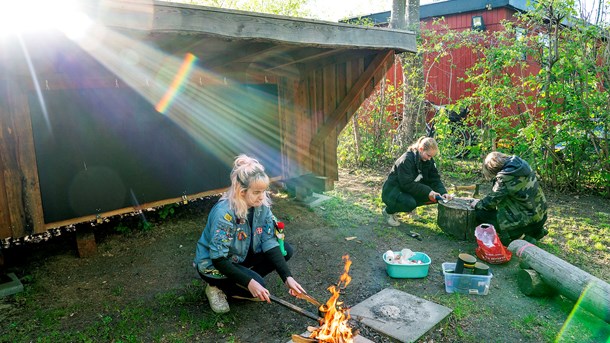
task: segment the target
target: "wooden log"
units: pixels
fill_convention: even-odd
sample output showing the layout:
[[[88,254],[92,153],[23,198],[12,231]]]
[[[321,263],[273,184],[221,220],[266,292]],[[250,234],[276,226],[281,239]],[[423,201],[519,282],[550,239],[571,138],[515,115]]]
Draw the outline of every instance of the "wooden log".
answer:
[[[439,202],[438,206],[437,225],[445,232],[461,240],[476,241],[474,234],[475,229],[477,225],[475,212],[470,206],[471,198],[463,198],[457,197],[447,203]]]
[[[546,296],[550,296],[555,294],[558,292],[556,290],[545,283],[541,278],[539,273],[532,269],[522,269],[518,271],[517,277],[518,285],[521,291],[526,295],[535,297]]]
[[[515,240],[510,243],[508,247],[515,255],[524,260],[533,269],[540,274],[541,279],[548,285],[556,290],[561,294],[574,301],[578,301],[578,305],[589,311],[610,324],[610,285],[604,281],[553,255],[523,240]]]

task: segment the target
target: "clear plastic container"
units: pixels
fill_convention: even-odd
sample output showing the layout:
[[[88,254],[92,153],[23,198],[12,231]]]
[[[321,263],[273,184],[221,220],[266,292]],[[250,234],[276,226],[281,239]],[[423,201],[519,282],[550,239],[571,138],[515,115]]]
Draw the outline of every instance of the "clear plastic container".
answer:
[[[490,270],[489,275],[458,274],[452,273],[454,271],[456,263],[444,262],[442,265],[442,270],[445,282],[445,288],[447,293],[458,293],[478,295],[487,295],[489,292],[491,279],[493,275]]]

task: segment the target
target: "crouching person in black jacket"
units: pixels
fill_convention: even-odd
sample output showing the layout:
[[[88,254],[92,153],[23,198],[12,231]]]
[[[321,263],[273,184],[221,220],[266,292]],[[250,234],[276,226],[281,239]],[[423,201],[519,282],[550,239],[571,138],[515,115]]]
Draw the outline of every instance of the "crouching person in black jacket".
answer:
[[[416,219],[415,208],[427,204],[435,203],[438,196],[449,201],[452,197],[447,191],[441,180],[434,158],[438,152],[437,142],[432,137],[421,137],[418,141],[410,146],[405,153],[396,160],[389,175],[382,188],[382,200],[386,206],[382,211],[390,226],[400,226],[396,214],[400,212],[408,212],[411,218]]]

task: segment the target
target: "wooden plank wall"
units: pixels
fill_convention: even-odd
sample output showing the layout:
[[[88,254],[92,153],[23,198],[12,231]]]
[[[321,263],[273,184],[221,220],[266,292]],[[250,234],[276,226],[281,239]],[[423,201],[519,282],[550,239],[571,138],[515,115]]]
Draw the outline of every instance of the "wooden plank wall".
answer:
[[[374,90],[374,86],[380,82],[394,61],[393,52],[382,51],[375,55],[360,57],[322,67],[311,71],[300,80],[282,81],[279,88],[288,88],[293,85],[293,91],[280,90],[280,94],[293,97],[292,101],[286,101],[292,105],[279,110],[285,123],[283,137],[283,146],[286,159],[285,169],[289,178],[309,173],[327,177],[326,190],[334,189],[334,181],[338,181],[337,146],[339,134],[350,121],[353,115],[362,103]],[[337,122],[327,134],[323,134],[323,140],[319,147],[315,146],[316,135],[321,132],[325,132],[324,125],[330,122]],[[347,106],[338,118],[330,118],[342,106]],[[381,63],[381,68],[375,68],[375,72],[369,75],[371,66],[376,63]],[[357,93],[352,92],[354,86]]]

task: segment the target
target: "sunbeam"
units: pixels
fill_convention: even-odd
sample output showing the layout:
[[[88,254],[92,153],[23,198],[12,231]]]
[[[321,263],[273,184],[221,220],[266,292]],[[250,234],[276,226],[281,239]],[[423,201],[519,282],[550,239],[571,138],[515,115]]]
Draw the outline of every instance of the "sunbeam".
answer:
[[[198,66],[199,58],[189,51],[183,59],[152,48],[148,45],[116,32],[96,23],[90,30],[90,34],[75,42],[109,70],[146,99],[159,112],[164,114],[208,150],[229,166],[236,155],[243,152],[254,154],[266,162],[276,164],[272,169],[278,169],[281,162],[275,157],[277,148],[272,144],[279,134],[277,128],[269,118],[260,118],[261,112],[277,113],[277,98],[249,89],[242,84],[216,75]],[[129,56],[128,61],[122,56]],[[194,79],[202,80],[195,83]]]
[[[53,10],[62,9],[64,14],[44,23],[44,27],[53,27],[117,78],[115,91],[110,91],[106,85],[99,89],[94,86],[83,89],[77,96],[86,98],[69,107],[71,111],[87,110],[88,106],[95,106],[98,116],[75,117],[71,124],[75,133],[89,145],[88,130],[97,130],[99,135],[110,135],[119,139],[108,142],[107,151],[115,151],[121,143],[125,152],[129,151],[136,160],[141,158],[141,163],[161,156],[151,155],[142,142],[156,139],[157,132],[146,131],[150,138],[141,138],[138,129],[146,116],[144,107],[136,107],[136,103],[146,101],[150,107],[170,120],[195,142],[206,155],[211,154],[214,160],[223,164],[225,170],[230,167],[236,155],[246,153],[259,159],[267,168],[270,176],[281,176],[282,168],[278,89],[276,84],[246,84],[243,72],[239,80],[233,80],[225,75],[221,76],[202,67],[205,63],[195,50],[184,51],[178,56],[155,46],[145,40],[137,33],[132,37],[133,30],[149,29],[155,13],[152,2],[138,3],[137,11],[118,12],[132,17],[118,19],[112,10],[103,6],[112,6],[102,1],[94,11],[80,12],[77,7],[67,8],[68,2],[56,3]],[[56,65],[71,84],[87,83],[89,79],[95,83],[96,74],[89,73],[88,64],[76,53],[72,53],[68,45],[65,53],[59,50],[53,55],[52,49],[46,52],[38,51],[40,61],[57,56]],[[32,78],[41,113],[45,121],[49,137],[53,136],[50,116],[47,96],[69,96],[61,86],[55,90],[52,85],[42,89],[38,74],[27,49],[41,46],[19,41]],[[35,25],[2,25],[3,30],[9,27],[18,38],[20,32],[42,27],[41,21]],[[188,150],[183,151],[170,141],[164,149],[189,159]],[[111,28],[115,21],[129,23],[127,30]],[[142,96],[140,100],[128,97],[131,90]],[[53,111],[58,111],[62,101],[54,101]],[[166,171],[157,171],[169,177],[170,165]],[[128,87],[123,97],[119,95],[124,86]],[[84,147],[75,151],[86,156]],[[168,140],[167,135],[161,135],[160,141]],[[36,33],[30,36],[37,38],[45,36]],[[214,175],[213,178],[223,179],[224,175]],[[144,125],[141,130],[147,130],[152,127]],[[156,168],[166,169],[155,163]],[[257,66],[252,64],[251,69],[256,70]]]

